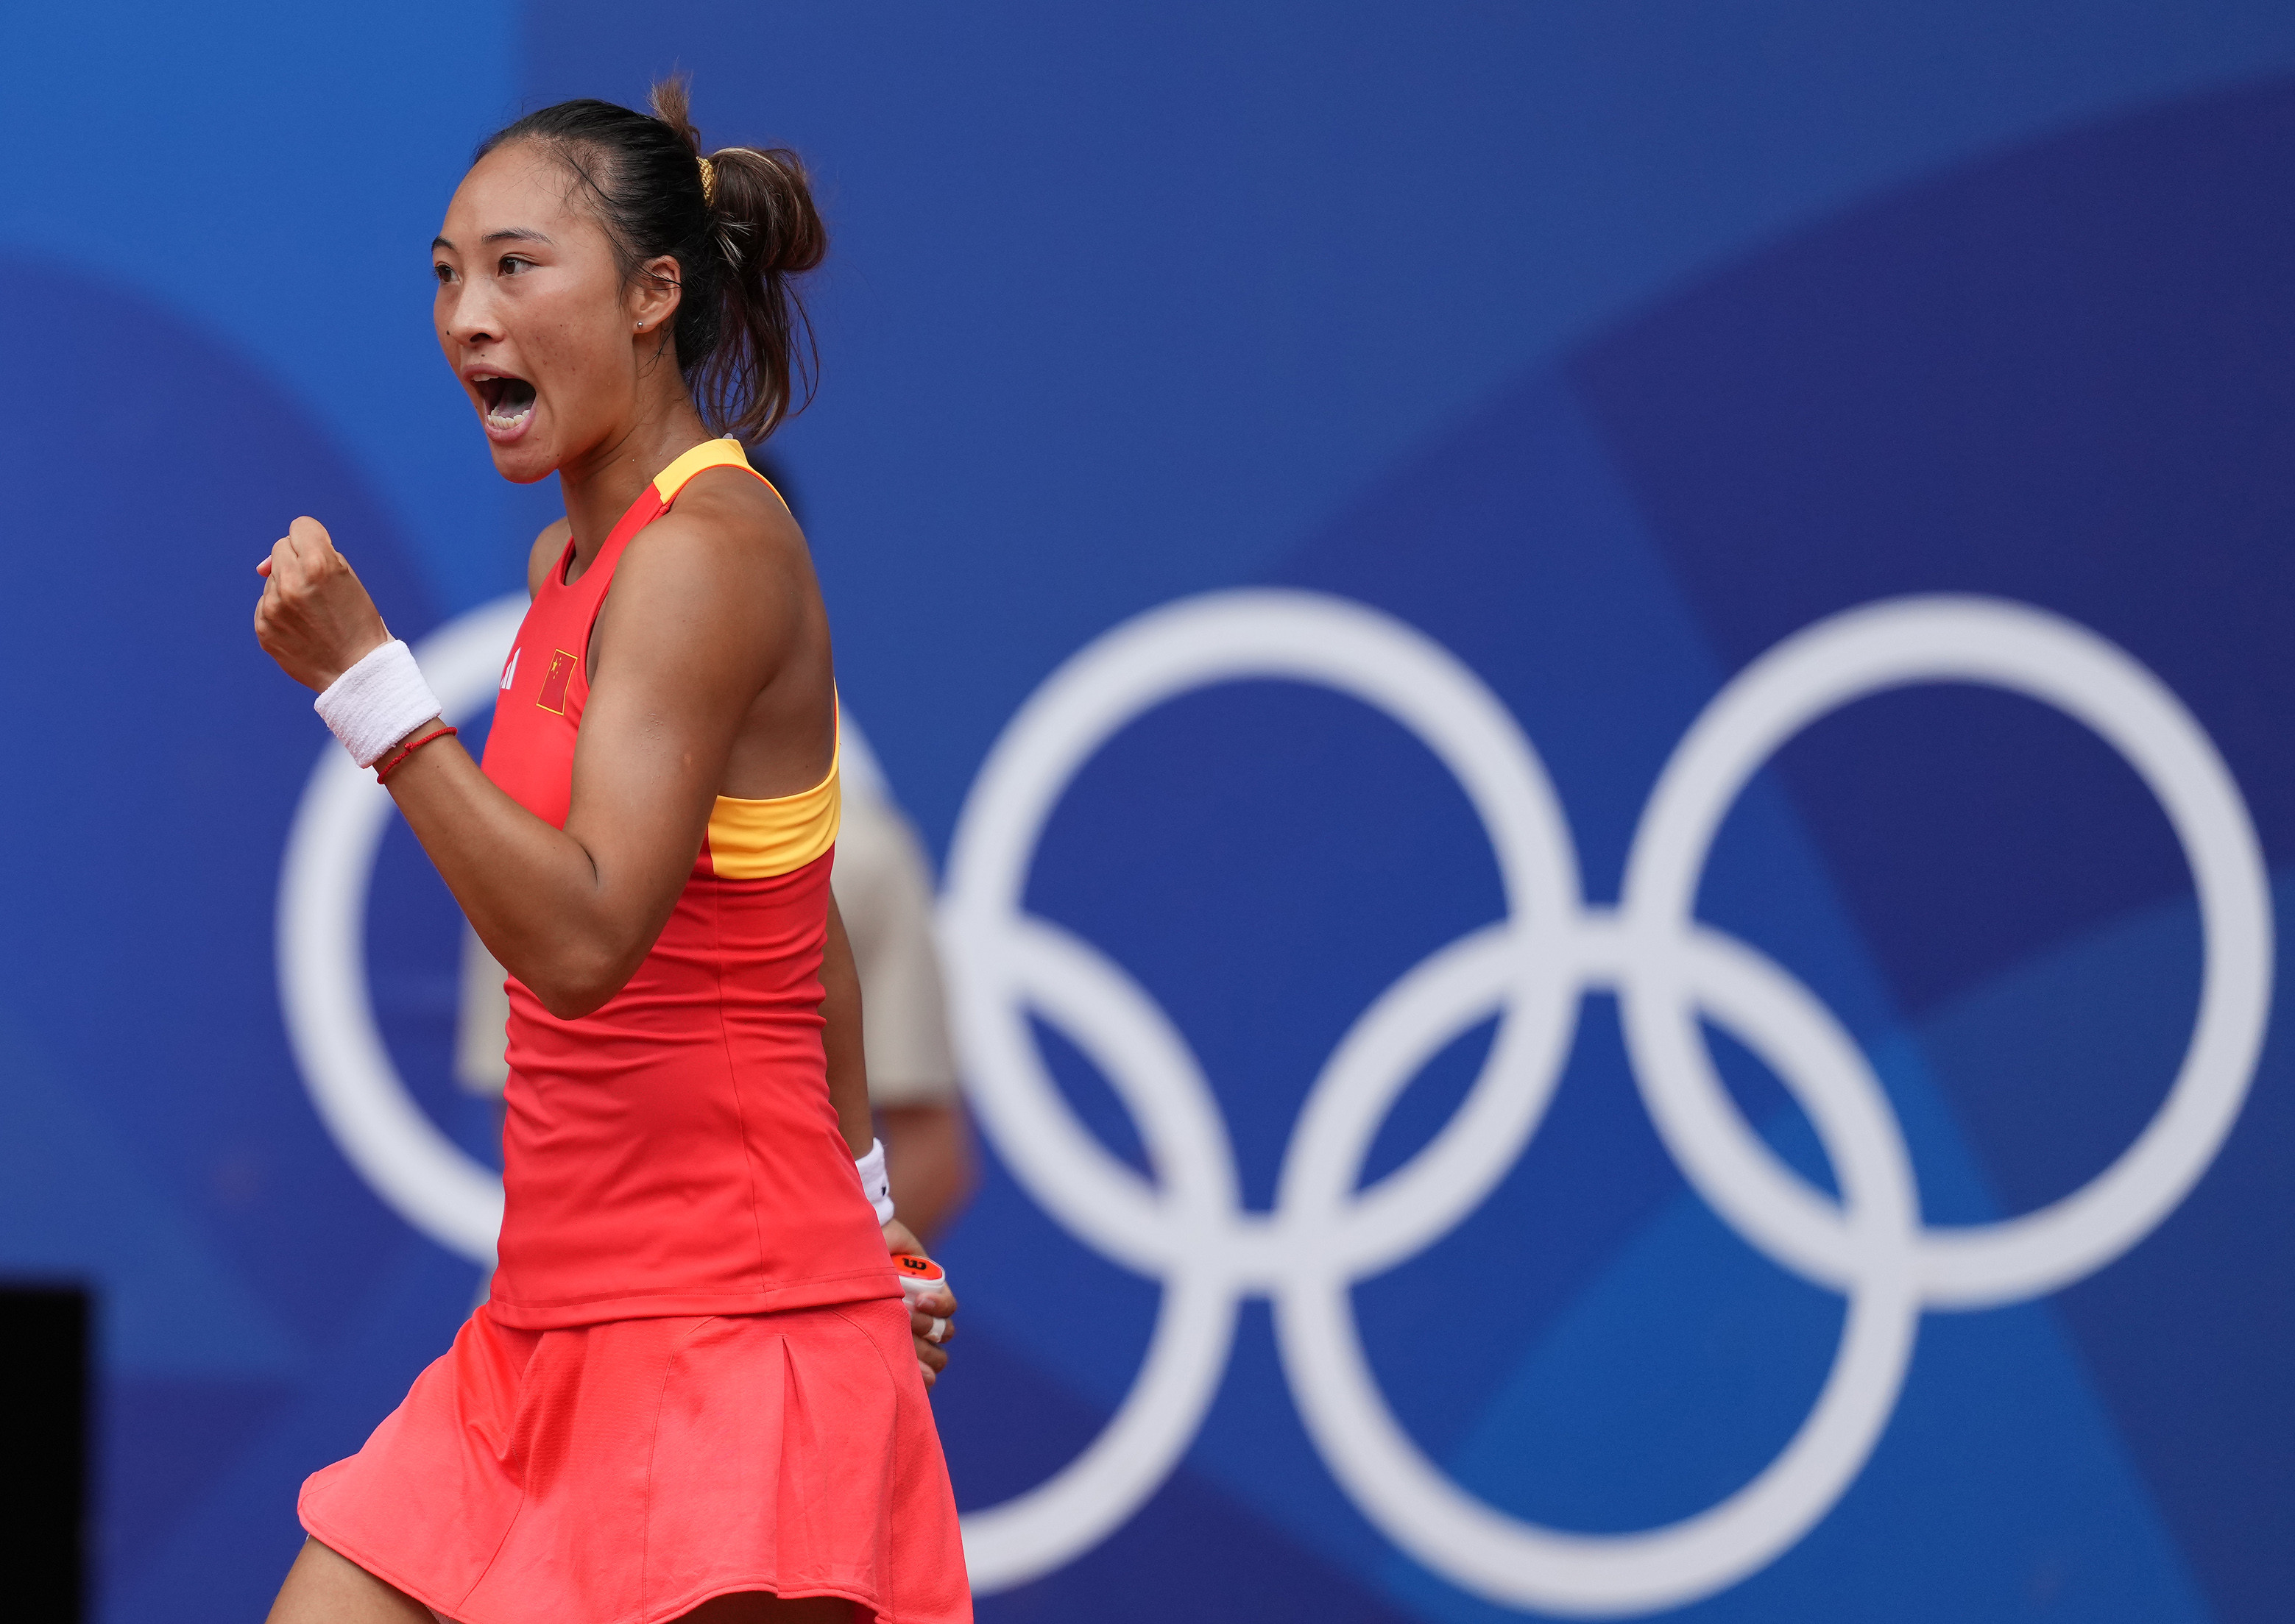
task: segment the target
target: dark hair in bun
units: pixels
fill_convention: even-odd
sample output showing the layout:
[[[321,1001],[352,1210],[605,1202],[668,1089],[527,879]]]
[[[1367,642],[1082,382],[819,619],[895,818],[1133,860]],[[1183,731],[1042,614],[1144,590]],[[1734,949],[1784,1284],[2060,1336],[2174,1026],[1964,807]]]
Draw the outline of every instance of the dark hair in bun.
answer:
[[[677,261],[683,290],[673,329],[681,371],[710,428],[755,444],[812,397],[818,361],[811,328],[791,279],[818,266],[826,254],[827,236],[801,159],[788,149],[726,148],[703,157],[684,79],[674,77],[652,86],[650,115],[594,99],[567,101],[527,115],[481,143],[473,160],[508,143],[531,140],[546,145],[574,173],[613,242],[625,277],[636,277],[649,260],[666,256]]]

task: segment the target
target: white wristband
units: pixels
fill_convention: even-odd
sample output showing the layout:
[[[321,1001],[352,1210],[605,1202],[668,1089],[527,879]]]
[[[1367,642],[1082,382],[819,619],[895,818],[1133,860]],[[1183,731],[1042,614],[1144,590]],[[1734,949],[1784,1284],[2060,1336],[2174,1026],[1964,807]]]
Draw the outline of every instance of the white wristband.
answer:
[[[894,1207],[890,1195],[885,1153],[880,1140],[872,1140],[870,1151],[855,1162],[864,1193],[874,1209],[880,1226],[892,1222],[894,1215]]]
[[[406,643],[394,640],[371,651],[314,698],[314,708],[360,766],[368,767],[421,723],[441,714],[442,706],[426,683]]]

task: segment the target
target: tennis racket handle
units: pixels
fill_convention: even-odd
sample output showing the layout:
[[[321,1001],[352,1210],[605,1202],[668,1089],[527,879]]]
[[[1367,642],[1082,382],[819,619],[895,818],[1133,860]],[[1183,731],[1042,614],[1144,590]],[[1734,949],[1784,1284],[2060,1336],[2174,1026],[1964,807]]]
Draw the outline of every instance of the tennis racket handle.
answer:
[[[912,1303],[920,1297],[947,1285],[947,1277],[940,1266],[927,1257],[911,1253],[900,1253],[894,1256],[893,1261],[901,1281],[905,1298]]]

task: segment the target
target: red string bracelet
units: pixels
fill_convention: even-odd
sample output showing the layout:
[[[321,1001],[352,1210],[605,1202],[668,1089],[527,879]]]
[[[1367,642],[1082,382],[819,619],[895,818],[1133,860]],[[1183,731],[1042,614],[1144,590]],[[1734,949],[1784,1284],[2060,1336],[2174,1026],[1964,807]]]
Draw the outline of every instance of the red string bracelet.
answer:
[[[378,766],[376,782],[380,783],[406,759],[423,746],[437,739],[456,734],[459,730],[450,725],[444,725],[406,743],[396,749],[385,763]]]

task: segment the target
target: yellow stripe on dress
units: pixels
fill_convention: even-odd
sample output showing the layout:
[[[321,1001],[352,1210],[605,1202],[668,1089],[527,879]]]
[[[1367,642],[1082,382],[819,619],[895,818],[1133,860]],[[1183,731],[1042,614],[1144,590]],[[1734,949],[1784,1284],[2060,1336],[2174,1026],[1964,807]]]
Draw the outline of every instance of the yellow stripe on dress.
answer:
[[[684,484],[699,472],[714,467],[737,467],[754,475],[780,498],[780,492],[749,464],[739,441],[729,437],[706,441],[676,458],[653,481],[657,496],[666,508],[673,503]]]
[[[841,797],[838,761],[841,756],[841,715],[829,775],[814,788],[793,796],[764,800],[747,800],[721,796],[715,799],[706,833],[712,869],[720,877],[738,879],[765,878],[793,872],[817,860],[835,844],[840,826]]]

